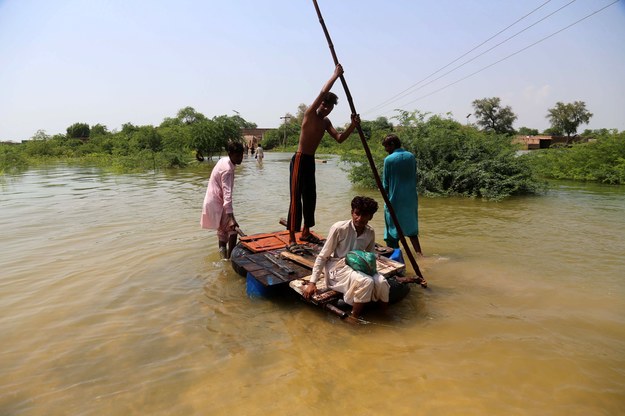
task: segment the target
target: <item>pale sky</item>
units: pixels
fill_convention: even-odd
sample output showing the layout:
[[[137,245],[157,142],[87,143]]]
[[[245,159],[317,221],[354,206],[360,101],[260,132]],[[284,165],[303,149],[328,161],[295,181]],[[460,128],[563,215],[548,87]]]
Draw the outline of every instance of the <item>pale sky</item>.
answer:
[[[51,135],[64,132],[75,122],[106,125],[110,131],[120,129],[123,123],[156,125],[189,105],[208,117],[238,114],[261,127],[277,128],[286,112],[296,114],[299,103],[311,104],[335,67],[311,0],[0,0],[0,140],[27,140],[40,129]],[[614,128],[625,130],[625,0],[582,0],[318,0],[357,110],[365,120],[394,116],[396,108],[451,115],[465,124],[475,98],[498,97],[518,115],[514,127],[548,128],[547,110],[559,102],[584,101],[594,116],[585,128]],[[330,117],[336,127],[348,123],[350,110],[339,80],[333,88],[340,101]]]

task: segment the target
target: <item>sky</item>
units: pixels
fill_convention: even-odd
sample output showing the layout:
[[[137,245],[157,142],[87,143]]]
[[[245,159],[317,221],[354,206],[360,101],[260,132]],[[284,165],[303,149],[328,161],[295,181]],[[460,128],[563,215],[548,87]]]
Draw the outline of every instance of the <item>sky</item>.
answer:
[[[334,63],[313,4],[304,0],[0,0],[0,141],[19,141],[31,138],[39,129],[50,135],[62,133],[73,123],[103,124],[111,131],[120,130],[123,123],[156,126],[188,105],[208,117],[237,114],[262,128],[277,128],[286,113],[296,114],[299,104],[310,105],[334,70]],[[579,129],[614,128],[625,131],[625,0],[330,0],[317,0],[357,111],[364,120],[396,116],[398,109],[450,116],[463,123],[474,123],[472,101],[496,96],[518,116],[513,127],[548,128],[547,112],[558,102],[584,101],[593,118]],[[351,111],[340,81],[332,88],[340,100],[330,117],[336,127],[348,123]]]

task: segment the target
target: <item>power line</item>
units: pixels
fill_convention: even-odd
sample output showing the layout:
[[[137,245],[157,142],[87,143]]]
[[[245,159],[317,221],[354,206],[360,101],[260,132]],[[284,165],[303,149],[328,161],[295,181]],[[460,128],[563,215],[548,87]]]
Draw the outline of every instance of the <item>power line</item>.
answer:
[[[471,77],[489,68],[510,58],[558,34],[604,10],[614,4],[619,2],[621,0],[614,0],[614,1],[576,21],[561,29],[529,45],[503,58],[480,69],[468,75],[442,87],[429,93],[404,104],[404,106],[411,104],[417,101],[430,96]]]
[[[480,54],[457,66],[451,70],[434,79],[430,81],[413,91],[414,92],[418,91],[427,86],[453,72],[487,53],[522,33],[539,23],[545,20],[553,15],[571,4],[577,0],[573,0],[546,16],[529,26],[525,28],[490,48]]]
[[[553,0],[548,0],[530,12],[518,19],[514,22],[471,49],[452,61],[427,76],[411,86],[369,110],[365,111],[364,114],[372,112],[388,104],[406,96],[408,91],[409,91],[429,78],[451,65],[488,42],[540,9]],[[501,44],[501,43],[495,46],[495,47]]]

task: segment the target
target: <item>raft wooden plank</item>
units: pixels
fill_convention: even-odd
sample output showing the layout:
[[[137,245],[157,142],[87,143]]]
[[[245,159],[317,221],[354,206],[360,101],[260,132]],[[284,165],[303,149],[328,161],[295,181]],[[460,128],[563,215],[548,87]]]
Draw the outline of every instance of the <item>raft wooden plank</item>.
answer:
[[[376,265],[378,273],[385,277],[388,277],[403,273],[405,270],[405,265],[401,263],[382,256],[379,256],[376,260]],[[315,259],[313,256],[304,256],[288,252],[287,250],[280,253],[281,257],[288,259],[294,262],[311,269],[313,268]]]
[[[322,305],[335,300],[340,299],[344,296],[342,293],[335,291],[326,287],[323,279],[322,279],[316,283],[317,290],[316,294],[311,297],[311,303],[318,305]],[[310,276],[307,276],[300,279],[294,280],[289,283],[289,286],[295,291],[303,298],[303,292],[304,288],[310,279]]]
[[[251,253],[232,260],[258,281],[265,286],[272,286],[280,284],[284,284],[310,274],[310,270],[299,265],[279,258],[279,252],[271,252]],[[273,256],[277,263],[281,264],[282,268],[271,261],[265,256]],[[292,273],[288,273],[284,268],[292,270]]]
[[[310,256],[309,257],[309,258],[286,251],[280,252],[280,256],[284,258],[292,261],[296,263],[304,266],[310,269],[312,269],[314,265],[314,257]]]
[[[405,264],[395,261],[389,258],[383,256],[379,256],[376,260],[376,265],[378,273],[385,277],[395,276],[404,272],[406,268]]]
[[[289,242],[289,233],[286,229],[285,231],[279,231],[271,233],[256,234],[239,238],[243,246],[254,253],[285,248]],[[295,236],[298,244],[304,244],[307,242],[300,240],[301,232],[297,232]],[[311,231],[311,234],[320,239],[324,237],[322,237],[316,233]]]

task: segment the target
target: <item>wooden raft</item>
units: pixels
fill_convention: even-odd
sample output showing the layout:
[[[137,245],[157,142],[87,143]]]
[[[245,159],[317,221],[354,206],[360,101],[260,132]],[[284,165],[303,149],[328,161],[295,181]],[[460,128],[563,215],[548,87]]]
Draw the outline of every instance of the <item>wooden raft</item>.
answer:
[[[305,252],[300,254],[289,253],[286,249],[288,241],[288,231],[279,231],[271,233],[256,234],[239,238],[241,243],[250,253],[232,259],[232,261],[242,268],[260,283],[267,287],[284,284],[288,284],[294,290],[301,295],[303,286],[310,277],[316,257],[323,245],[308,243],[299,239],[300,233],[295,234],[299,245],[305,248]],[[384,276],[388,277],[403,273],[405,269],[405,265],[380,255],[377,260],[377,271]],[[322,280],[317,282],[318,292],[313,302],[319,304],[323,304],[342,296],[342,294],[326,288]],[[317,234],[313,233],[318,239],[323,238]]]
[[[298,264],[282,259],[279,254],[286,249],[282,249],[248,254],[231,260],[241,267],[255,279],[265,286],[271,286],[288,283],[293,280],[301,278],[310,274],[310,270]]]
[[[241,237],[240,241],[243,246],[254,253],[262,252],[272,250],[285,249],[289,242],[289,232],[285,230],[271,233],[257,234]],[[300,239],[302,233],[298,231],[295,235],[298,244],[308,244],[308,243]],[[323,238],[317,234],[311,231],[312,235],[321,240]]]
[[[286,252],[289,236],[289,231],[276,231],[278,232],[257,234],[241,237],[240,242],[242,246],[252,252],[230,260],[243,269],[264,286],[272,286],[289,283],[290,281],[310,275],[310,268],[281,257],[281,253]],[[309,252],[313,262],[316,255],[322,246],[300,240],[301,233],[297,232],[296,237],[297,243],[306,248]],[[323,239],[318,234],[311,232],[316,238]]]
[[[312,296],[311,303],[316,305],[325,306],[331,310],[329,303],[342,298],[342,293],[333,290],[326,287],[325,281],[322,277],[316,284],[317,290],[316,294]],[[387,278],[401,274],[405,271],[405,265],[390,259],[382,256],[378,256],[376,263],[377,272]],[[281,256],[289,259],[311,270],[314,264],[314,259],[311,260],[308,256],[300,256],[286,251],[281,253]],[[303,297],[303,291],[311,276],[310,273],[308,275],[298,279],[292,280],[289,284],[290,287]]]

